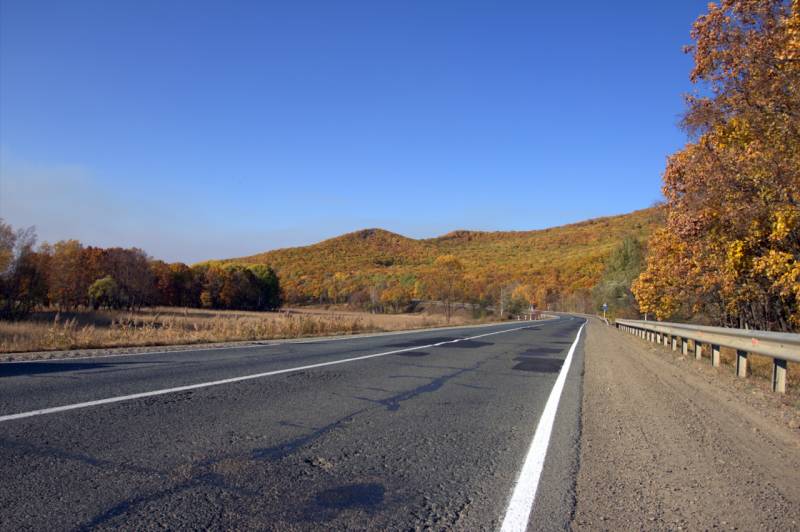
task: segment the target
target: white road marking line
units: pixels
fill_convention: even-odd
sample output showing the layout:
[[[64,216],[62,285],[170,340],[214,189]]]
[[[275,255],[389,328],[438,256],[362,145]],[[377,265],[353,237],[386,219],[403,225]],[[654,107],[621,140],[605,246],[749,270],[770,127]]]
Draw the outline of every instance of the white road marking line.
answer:
[[[545,459],[557,411],[558,405],[575,350],[585,323],[579,330],[563,364],[535,430],[534,436],[508,506],[501,528],[501,532],[526,532],[528,524]]]
[[[131,400],[221,385],[311,369],[380,357],[405,352],[435,347],[451,343],[521,330],[528,327],[524,326],[511,329],[507,329],[465,338],[456,339],[451,341],[425,345],[332,361],[248,375],[195,384],[107,398],[84,402],[34,410],[20,413],[0,416],[0,422],[8,421],[48,414]]]

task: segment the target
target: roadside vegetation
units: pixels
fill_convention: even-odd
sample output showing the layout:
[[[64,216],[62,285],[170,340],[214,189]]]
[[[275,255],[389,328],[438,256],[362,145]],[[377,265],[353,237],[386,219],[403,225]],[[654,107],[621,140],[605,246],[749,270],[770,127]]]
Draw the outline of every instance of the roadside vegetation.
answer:
[[[60,241],[53,245],[45,243],[36,248],[36,236],[33,228],[15,230],[0,219],[0,319],[23,319],[37,309],[50,308],[60,311],[73,311],[79,309],[139,310],[145,307],[168,306],[215,309],[268,310],[277,309],[281,305],[280,287],[277,275],[270,267],[263,265],[196,265],[190,267],[182,263],[169,264],[153,259],[140,249],[86,247],[76,240]]]
[[[251,312],[162,307],[153,307],[137,311],[115,310],[86,310],[63,312],[51,311],[34,313],[25,320],[0,320],[0,353],[98,348],[187,344],[263,340],[403,330],[447,325],[447,319],[443,313],[384,314],[318,309],[285,310],[280,312]],[[454,314],[449,322],[453,325],[479,323],[463,311]]]
[[[800,330],[800,2],[772,0],[723,0],[696,21],[692,31],[694,66],[690,76],[698,91],[687,97],[687,109],[682,122],[692,141],[668,159],[663,190],[666,200],[666,225],[651,236],[645,270],[632,287],[641,310],[661,319],[694,319],[720,325],[778,331]]]

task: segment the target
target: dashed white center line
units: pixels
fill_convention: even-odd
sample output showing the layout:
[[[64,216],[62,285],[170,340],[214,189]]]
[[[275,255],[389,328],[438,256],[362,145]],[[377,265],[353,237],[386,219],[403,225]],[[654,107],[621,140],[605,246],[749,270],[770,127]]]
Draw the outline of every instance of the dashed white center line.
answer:
[[[506,329],[465,338],[384,352],[319,363],[230,378],[207,382],[150,391],[95,400],[40,409],[19,413],[0,416],[0,422],[4,422],[14,420],[114,403],[210,387],[301,371],[357,361],[428,348],[437,347],[456,342],[512,332],[528,328],[524,326],[511,329]]]

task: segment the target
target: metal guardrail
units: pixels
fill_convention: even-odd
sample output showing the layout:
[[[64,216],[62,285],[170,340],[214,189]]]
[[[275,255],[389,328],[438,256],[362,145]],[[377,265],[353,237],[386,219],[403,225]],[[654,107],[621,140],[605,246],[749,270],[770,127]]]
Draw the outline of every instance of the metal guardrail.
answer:
[[[688,354],[689,340],[693,340],[696,360],[702,358],[703,346],[707,346],[710,351],[712,365],[717,368],[720,364],[720,347],[736,348],[736,374],[740,377],[747,377],[747,353],[769,356],[773,359],[772,384],[773,391],[785,394],[787,361],[800,362],[800,334],[767,332],[718,327],[712,327],[675,323],[620,319],[615,322],[616,328],[656,343],[671,346],[672,350],[677,350],[679,344],[684,355]]]

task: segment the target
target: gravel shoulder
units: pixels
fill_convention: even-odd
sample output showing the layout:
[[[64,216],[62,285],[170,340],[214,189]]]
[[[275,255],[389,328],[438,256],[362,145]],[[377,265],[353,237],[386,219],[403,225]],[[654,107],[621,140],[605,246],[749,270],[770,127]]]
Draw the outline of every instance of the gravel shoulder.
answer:
[[[800,431],[796,399],[771,395],[759,382],[736,382],[725,370],[709,369],[678,355],[590,320],[587,330],[580,461],[576,489],[576,506],[571,528],[579,530],[697,530],[712,529],[745,530],[800,530]]]

